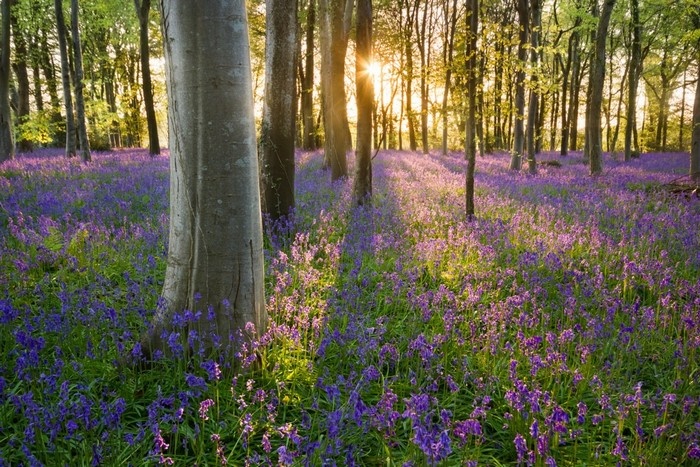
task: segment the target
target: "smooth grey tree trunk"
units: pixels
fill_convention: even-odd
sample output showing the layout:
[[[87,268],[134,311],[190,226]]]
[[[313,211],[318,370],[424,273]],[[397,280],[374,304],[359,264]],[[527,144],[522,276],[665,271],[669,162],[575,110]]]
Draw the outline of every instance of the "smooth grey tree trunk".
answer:
[[[134,0],[135,7],[139,21],[139,44],[142,84],[142,92],[146,114],[147,128],[149,140],[149,153],[153,156],[160,154],[160,146],[156,114],[154,104],[150,63],[149,32],[149,21],[151,0]]]
[[[150,333],[145,340],[147,354],[159,350],[167,352],[167,341],[160,337],[170,329],[173,314],[188,310],[203,310],[202,319],[193,325],[210,346],[216,348],[215,334],[222,338],[223,351],[238,335],[247,341],[264,331],[267,322],[264,293],[262,222],[260,207],[258,165],[249,50],[248,24],[244,0],[209,0],[205,2],[182,0],[163,0],[161,4],[166,64],[166,83],[169,102],[170,201],[169,250],[162,296],[163,305],[157,310]],[[207,307],[213,310],[214,321],[208,321]],[[255,332],[245,327],[248,322],[255,326]]]
[[[355,203],[361,205],[370,203],[372,194],[372,164],[371,160],[372,138],[372,114],[374,97],[373,78],[369,70],[369,66],[372,62],[372,0],[357,0],[356,25],[356,90],[358,115],[357,120],[357,152],[354,185],[353,190]]]
[[[698,74],[696,81],[696,86],[693,111],[691,142],[690,167],[689,174],[692,180],[696,182],[700,182],[700,49],[697,54]]]
[[[588,152],[591,175],[599,175],[602,171],[602,156],[601,119],[604,81],[606,64],[605,59],[607,33],[610,19],[616,0],[606,0],[601,11],[595,36],[594,53],[592,58],[590,78],[591,82],[591,90],[586,131],[586,140],[588,144]]]
[[[521,170],[522,158],[525,140],[524,127],[525,95],[525,68],[526,64],[529,32],[529,10],[527,0],[517,0],[517,7],[519,22],[519,39],[517,57],[516,86],[515,97],[515,118],[513,144],[510,167],[511,170]]]
[[[530,79],[531,85],[530,96],[528,108],[527,133],[527,153],[528,169],[529,173],[534,174],[537,172],[537,165],[536,158],[539,127],[538,120],[540,97],[538,89],[539,44],[539,32],[541,20],[541,8],[539,0],[531,0],[531,4],[530,8],[532,19],[532,24],[530,38],[530,53],[531,75]]]
[[[15,154],[12,130],[11,113],[9,95],[10,69],[10,0],[2,0],[0,34],[1,43],[0,47],[0,162],[13,159]]]
[[[451,8],[448,1],[445,2],[443,8],[443,14],[445,18],[449,17],[450,19],[446,27],[447,29],[445,37],[446,46],[443,51],[443,65],[445,68],[445,78],[441,112],[442,120],[442,154],[447,156],[448,148],[448,104],[449,93],[452,83],[452,67],[454,51],[454,39],[456,30],[457,14],[457,0],[453,0]]]
[[[345,87],[345,59],[347,51],[347,47],[349,26],[346,20],[346,10],[348,5],[354,5],[353,0],[320,0],[322,62],[321,67],[322,96],[325,138],[324,150],[326,163],[331,169],[331,180],[337,180],[348,176],[346,152],[350,146],[347,113],[347,107]]]
[[[316,130],[314,122],[313,101],[314,75],[314,32],[316,20],[316,0],[309,0],[306,23],[306,31],[305,35],[306,47],[304,69],[304,78],[302,83],[301,96],[301,109],[303,129],[303,136],[302,140],[303,148],[307,150],[311,150],[316,149]]]
[[[297,38],[297,0],[266,0],[266,9],[265,91],[261,132],[261,152],[260,156],[261,172],[261,199],[263,211],[275,221],[292,213],[295,204],[294,191],[296,116],[296,66]]]
[[[64,107],[66,116],[65,123],[65,136],[66,140],[65,151],[66,157],[76,157],[76,131],[71,88],[70,68],[68,56],[66,33],[65,23],[63,11],[62,0],[54,0],[55,12],[57,27],[57,33],[61,63],[61,72],[64,100]]]
[[[91,158],[85,112],[85,104],[83,91],[84,87],[82,57],[82,48],[80,39],[78,18],[79,12],[78,0],[71,0],[71,23],[73,47],[75,75],[74,87],[75,91],[76,111],[77,126],[81,157],[84,162],[89,162]]]
[[[17,9],[12,9],[10,17],[11,21],[12,37],[14,45],[14,62],[12,66],[16,77],[17,101],[17,110],[16,114],[17,120],[21,123],[26,122],[30,115],[30,86],[27,63],[28,59],[27,43],[24,36],[24,31],[19,27],[17,15]],[[31,141],[21,137],[17,143],[19,151],[24,152],[30,152],[34,149]]]
[[[465,135],[465,154],[467,162],[465,187],[466,217],[468,221],[473,219],[475,215],[474,186],[474,181],[476,153],[476,130],[477,122],[476,118],[477,92],[477,79],[478,75],[477,64],[477,49],[479,4],[478,0],[467,0],[467,7],[468,35],[465,50],[467,65],[466,69],[467,75],[468,108]]]

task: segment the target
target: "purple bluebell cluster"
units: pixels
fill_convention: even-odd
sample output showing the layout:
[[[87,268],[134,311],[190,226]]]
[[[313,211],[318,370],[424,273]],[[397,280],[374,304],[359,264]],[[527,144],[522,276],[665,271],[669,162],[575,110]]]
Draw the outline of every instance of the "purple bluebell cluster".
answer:
[[[607,156],[604,175],[590,178],[579,154],[560,159],[562,167],[542,166],[537,175],[511,172],[507,155],[487,155],[476,162],[476,220],[464,222],[464,154],[444,156],[382,151],[375,160],[373,204],[357,208],[352,204],[351,181],[328,182],[321,153],[297,153],[297,210],[290,219],[266,229],[266,292],[270,326],[257,341],[238,347],[234,359],[210,353],[191,323],[210,318],[210,303],[178,314],[163,338],[170,349],[143,372],[117,363],[125,355],[138,362],[144,356],[138,340],[157,307],[167,251],[168,157],[152,158],[141,150],[96,154],[88,166],[46,150],[0,165],[0,465],[379,465],[691,465],[700,461],[700,234],[700,200],[664,189],[687,170],[687,154],[644,154],[628,164]]]

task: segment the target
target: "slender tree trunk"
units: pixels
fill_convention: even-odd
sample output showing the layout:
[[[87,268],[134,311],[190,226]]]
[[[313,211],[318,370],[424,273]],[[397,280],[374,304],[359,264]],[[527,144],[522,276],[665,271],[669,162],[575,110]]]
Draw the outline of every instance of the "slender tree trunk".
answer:
[[[692,125],[690,163],[689,174],[692,180],[700,184],[700,46],[698,47],[697,57],[698,75],[696,78],[696,85],[694,101]]]
[[[578,125],[580,98],[580,90],[582,75],[580,60],[579,44],[580,40],[580,34],[575,30],[572,34],[574,37],[572,48],[572,61],[571,84],[570,88],[571,92],[571,100],[568,112],[568,122],[569,126],[568,135],[569,136],[568,147],[569,151],[576,151],[578,144]]]
[[[494,126],[494,145],[496,149],[504,149],[502,110],[503,74],[503,51],[504,49],[502,37],[499,35],[494,46],[495,53],[494,68],[494,98],[493,102]]]
[[[11,112],[9,95],[10,73],[10,12],[11,0],[2,0],[1,10],[0,39],[0,162],[8,160],[14,159],[15,153],[12,131]]]
[[[63,13],[62,0],[54,0],[60,56],[61,56],[61,70],[66,118],[66,148],[65,153],[67,157],[76,157],[76,134],[75,119],[73,111],[73,107],[71,87],[70,68],[68,56],[67,45],[65,22]]]
[[[476,113],[477,95],[477,48],[479,4],[478,0],[466,0],[468,28],[468,35],[465,49],[467,64],[467,83],[468,101],[467,118],[465,134],[465,154],[467,161],[465,198],[466,196],[466,219],[469,221],[473,219],[475,215],[474,186],[474,181],[476,153]]]
[[[454,48],[454,38],[456,30],[457,10],[457,0],[453,0],[451,8],[449,2],[445,1],[443,8],[444,16],[451,18],[447,24],[446,46],[443,52],[443,59],[445,70],[445,79],[441,113],[442,119],[442,154],[447,156],[448,150],[448,112],[449,92],[452,84],[451,80],[452,76],[452,67]]]
[[[372,191],[372,165],[371,161],[372,135],[372,111],[374,98],[373,79],[368,67],[372,62],[372,0],[357,0],[356,25],[356,90],[358,115],[357,120],[357,153],[354,186],[353,190],[355,203],[359,205],[371,203]]]
[[[261,199],[263,212],[269,214],[272,220],[278,220],[292,213],[295,202],[294,194],[296,115],[296,59],[297,9],[296,0],[266,0],[266,39],[265,94],[261,132]]]
[[[314,33],[316,18],[316,0],[309,0],[306,23],[305,40],[306,47],[304,67],[304,78],[302,84],[301,112],[302,116],[303,134],[302,144],[304,149],[309,150],[316,149],[314,118],[313,109],[314,64]]]
[[[638,0],[630,0],[631,20],[632,37],[631,52],[628,80],[628,93],[626,118],[624,160],[629,162],[632,158],[632,154],[638,151],[637,147],[633,145],[633,130],[636,126],[637,96],[637,92],[641,63],[641,25],[639,15],[639,7]]]
[[[417,148],[416,132],[415,125],[416,125],[412,102],[413,92],[412,83],[413,85],[413,69],[412,26],[414,19],[417,14],[418,5],[416,4],[413,9],[409,4],[406,19],[407,23],[404,35],[404,46],[406,63],[405,64],[405,111],[407,119],[407,123],[409,136],[409,146],[410,150],[415,152]]]
[[[171,153],[169,251],[162,296],[162,305],[156,312],[151,331],[144,340],[144,350],[148,356],[159,352],[175,352],[162,335],[168,336],[173,324],[173,315],[184,310],[202,311],[201,319],[191,324],[209,349],[234,355],[240,343],[263,333],[267,322],[264,297],[263,242],[259,190],[258,168],[246,8],[243,0],[209,0],[202,2],[163,0],[161,4],[166,62],[166,81],[169,100],[170,146]]]
[[[426,33],[430,16],[432,12],[432,5],[426,4],[421,18],[419,23],[418,11],[420,7],[416,6],[415,22],[417,34],[416,34],[420,60],[420,89],[421,107],[420,112],[422,152],[427,155],[429,151],[428,116],[428,76],[430,51],[431,43],[430,39],[431,35]]]
[[[522,156],[525,142],[524,123],[525,95],[525,68],[526,64],[529,33],[529,10],[527,0],[517,0],[517,9],[519,21],[519,40],[517,56],[518,60],[516,76],[515,117],[514,139],[510,167],[511,170],[521,170]]]
[[[327,162],[331,169],[331,177],[333,181],[348,176],[346,152],[351,145],[348,138],[347,121],[347,110],[344,67],[347,48],[347,29],[345,25],[345,9],[349,0],[322,0],[321,6],[323,26],[325,31],[321,36],[322,58],[322,86],[324,109],[325,144],[324,149]]]
[[[73,46],[75,73],[75,89],[76,109],[77,127],[80,146],[80,151],[81,157],[84,162],[89,162],[91,158],[87,129],[85,111],[84,95],[83,91],[84,87],[83,77],[82,50],[80,39],[78,17],[78,0],[71,0],[71,23]]]
[[[591,175],[599,175],[602,171],[601,115],[603,95],[603,87],[606,63],[605,64],[606,41],[610,19],[616,0],[606,0],[601,11],[596,32],[595,49],[591,64],[591,71],[590,78],[592,82],[591,93],[591,98],[588,111],[589,119],[586,130],[589,147],[589,151],[590,171]]]
[[[681,152],[684,148],[684,137],[685,115],[686,102],[687,74],[687,67],[684,71],[683,76],[682,90],[681,103],[680,126],[679,131],[679,140],[678,147]]]
[[[540,98],[538,88],[539,31],[541,20],[541,10],[539,0],[531,0],[530,11],[532,18],[532,26],[530,34],[530,62],[532,67],[530,80],[531,84],[530,99],[528,107],[527,137],[528,171],[534,175],[537,171],[536,155],[537,149],[538,119]]]
[[[157,122],[154,104],[150,65],[149,32],[149,19],[151,0],[134,0],[139,20],[140,42],[141,71],[142,77],[142,88],[147,124],[149,139],[149,152],[152,156],[160,154],[160,147]]]
[[[30,85],[28,73],[27,60],[28,56],[27,49],[27,45],[23,33],[19,28],[15,9],[13,10],[10,17],[15,58],[13,67],[17,81],[18,104],[17,109],[17,117],[20,123],[24,123],[28,120],[30,113]],[[30,152],[33,148],[32,142],[23,138],[18,141],[19,150],[22,152]]]

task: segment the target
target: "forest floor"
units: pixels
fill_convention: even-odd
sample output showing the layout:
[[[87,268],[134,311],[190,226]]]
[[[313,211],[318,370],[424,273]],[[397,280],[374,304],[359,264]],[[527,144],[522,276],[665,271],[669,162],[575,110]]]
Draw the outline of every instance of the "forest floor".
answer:
[[[331,184],[319,151],[297,153],[297,210],[293,225],[266,237],[266,290],[270,327],[254,348],[240,350],[239,362],[257,362],[234,373],[231,361],[205,354],[188,324],[203,309],[183,312],[168,340],[174,355],[157,361],[148,371],[119,367],[116,363],[148,325],[157,303],[165,270],[168,223],[168,156],[150,158],[143,150],[93,153],[93,162],[86,165],[46,150],[0,165],[0,465],[452,465],[697,465],[700,459],[700,199],[691,191],[675,192],[669,188],[687,173],[688,154],[645,154],[627,164],[607,155],[602,176],[590,177],[580,155],[539,157],[561,164],[541,164],[537,175],[509,171],[507,154],[477,157],[475,220],[464,222],[464,156],[381,151],[374,161],[374,195],[372,207],[354,208],[351,199],[351,179]]]

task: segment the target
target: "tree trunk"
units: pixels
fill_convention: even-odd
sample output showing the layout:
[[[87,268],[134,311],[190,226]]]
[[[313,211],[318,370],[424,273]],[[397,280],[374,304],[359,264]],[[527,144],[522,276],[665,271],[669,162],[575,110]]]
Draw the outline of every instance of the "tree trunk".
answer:
[[[67,157],[76,157],[76,134],[75,119],[73,111],[73,106],[71,88],[70,68],[68,56],[67,45],[65,22],[63,13],[62,0],[54,0],[57,25],[57,32],[61,62],[61,70],[66,118],[65,136],[66,140],[66,146],[65,153]]]
[[[356,25],[356,94],[358,115],[357,120],[357,151],[354,187],[354,201],[359,205],[371,202],[372,190],[372,166],[371,162],[372,134],[372,111],[374,98],[373,79],[368,67],[372,62],[372,0],[357,0]]]
[[[476,115],[477,95],[477,44],[479,4],[478,0],[466,0],[468,28],[468,35],[465,50],[467,64],[466,68],[468,100],[467,119],[465,130],[465,154],[467,163],[465,196],[466,200],[466,220],[471,221],[475,215],[474,188],[474,181],[476,153]]]
[[[427,155],[429,151],[428,116],[428,76],[431,42],[430,38],[432,34],[426,34],[429,20],[432,10],[429,5],[425,5],[422,17],[419,23],[418,13],[419,7],[416,3],[416,11],[415,18],[417,43],[419,52],[420,62],[420,89],[421,107],[420,112],[422,152]]]
[[[537,173],[537,165],[536,160],[538,127],[539,103],[538,79],[539,39],[539,32],[541,20],[541,10],[539,0],[531,0],[530,11],[531,9],[532,24],[530,38],[530,62],[532,67],[530,80],[531,84],[530,98],[528,108],[527,137],[528,171],[532,174]]]
[[[344,66],[347,49],[347,32],[345,20],[345,10],[347,3],[353,0],[321,0],[321,7],[323,30],[321,36],[322,58],[322,85],[324,112],[325,143],[324,148],[326,160],[331,169],[331,179],[336,180],[346,177],[348,173],[346,151],[350,145],[347,131],[347,105],[346,100]]]
[[[691,142],[691,149],[689,174],[692,180],[697,183],[700,182],[700,48],[697,54],[698,75],[696,79],[696,85],[693,112]]]
[[[0,162],[13,159],[15,154],[14,145],[12,134],[12,126],[9,94],[10,74],[10,7],[11,0],[2,0],[1,11],[2,15],[0,29],[0,133]]]
[[[15,62],[13,66],[17,82],[18,103],[17,110],[17,118],[20,123],[24,123],[29,119],[30,111],[30,85],[28,73],[27,58],[28,58],[27,45],[23,33],[19,28],[15,11],[13,10],[10,15],[12,34],[14,45]],[[20,139],[18,143],[20,152],[30,152],[33,148],[32,142],[26,139]]]
[[[448,111],[449,93],[451,85],[452,66],[454,51],[454,39],[456,30],[457,10],[457,0],[453,0],[451,10],[449,1],[444,2],[443,12],[445,17],[451,18],[447,24],[446,41],[446,45],[443,51],[443,62],[445,69],[445,76],[441,115],[442,115],[442,154],[447,156],[448,148]]]
[[[527,0],[517,0],[517,9],[519,21],[519,40],[517,58],[516,86],[515,105],[515,123],[513,147],[510,166],[510,170],[520,170],[521,166],[525,135],[524,130],[525,88],[525,68],[526,64],[529,33],[529,12]]]
[[[248,340],[264,332],[267,320],[264,295],[263,248],[257,155],[246,9],[243,0],[209,0],[205,2],[163,0],[161,4],[166,62],[166,80],[169,103],[170,191],[170,215],[168,260],[162,296],[163,304],[156,312],[151,330],[143,342],[146,356],[174,352],[167,339],[174,314],[187,310],[204,312],[199,320],[191,324],[210,350],[222,351],[232,355],[238,350],[239,337]]]
[[[292,213],[295,203],[294,194],[296,115],[296,95],[297,7],[296,0],[266,0],[265,93],[261,131],[261,200],[263,212],[268,213],[274,222]]]
[[[75,73],[75,80],[74,84],[76,105],[77,128],[80,145],[80,151],[81,157],[84,162],[89,162],[91,159],[85,113],[85,105],[83,91],[84,85],[83,80],[82,49],[80,39],[78,17],[78,0],[71,0],[71,23]]]
[[[601,11],[596,32],[594,53],[591,64],[591,97],[589,105],[586,131],[589,153],[590,171],[591,175],[599,175],[602,171],[601,114],[606,63],[605,58],[606,40],[610,19],[616,0],[606,0]]]
[[[573,38],[570,51],[572,55],[571,84],[569,88],[571,93],[571,97],[568,112],[568,149],[573,152],[577,149],[578,137],[578,122],[580,99],[580,87],[582,77],[579,48],[580,36],[579,31],[575,30],[572,34]]]
[[[154,105],[150,65],[149,32],[149,17],[151,0],[134,0],[139,20],[140,42],[140,51],[142,82],[142,88],[147,124],[149,139],[149,152],[152,156],[160,154],[160,147],[156,115]]]
[[[316,132],[314,124],[313,105],[314,69],[314,33],[316,18],[316,11],[315,0],[309,0],[307,15],[305,36],[306,46],[304,72],[304,78],[302,83],[301,96],[301,110],[303,130],[302,144],[304,149],[309,150],[316,149],[316,142],[315,138]]]
[[[412,86],[413,80],[413,62],[412,34],[414,18],[416,17],[418,7],[417,2],[413,7],[407,2],[407,13],[406,24],[404,34],[405,68],[405,111],[407,119],[407,123],[409,136],[409,147],[412,152],[417,150],[416,130],[414,125],[416,125],[412,102],[413,92]]]

